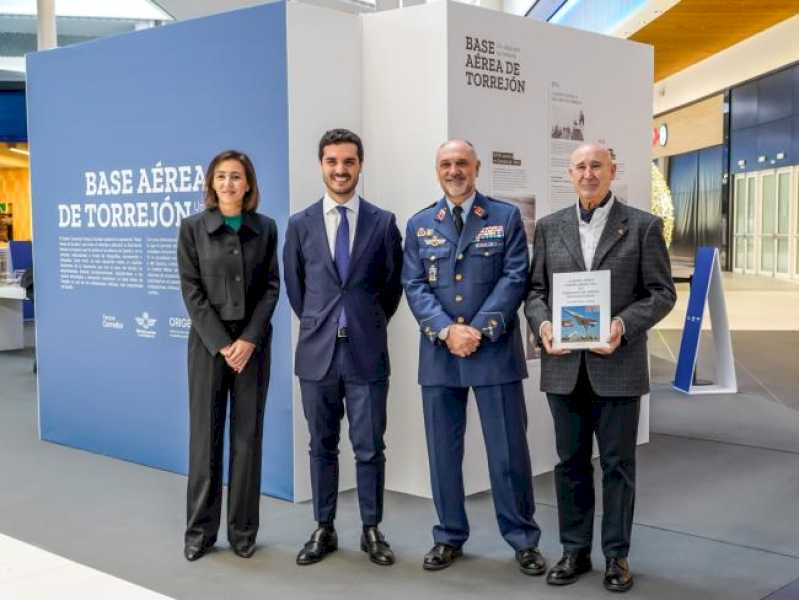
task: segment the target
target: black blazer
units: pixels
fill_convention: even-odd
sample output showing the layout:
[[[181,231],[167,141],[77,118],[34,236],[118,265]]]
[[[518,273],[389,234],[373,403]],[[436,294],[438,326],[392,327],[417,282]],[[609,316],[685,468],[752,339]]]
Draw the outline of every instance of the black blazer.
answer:
[[[181,222],[178,247],[178,260],[183,298],[192,322],[192,326],[212,356],[234,341],[222,322],[239,321],[243,326],[240,338],[262,347],[270,339],[271,327],[270,321],[278,300],[280,282],[277,255],[277,228],[274,220],[264,215],[252,212],[244,213],[242,225],[238,233],[225,226],[219,209],[207,209],[200,213],[186,218]]]
[[[361,199],[347,279],[341,282],[328,243],[321,201],[290,217],[283,254],[286,289],[292,308],[301,321],[295,359],[295,373],[301,378],[317,381],[323,378],[331,363],[335,347],[339,315],[343,306],[346,310],[350,353],[359,377],[372,381],[388,377],[390,370],[387,343],[387,323],[397,309],[402,293],[401,279],[402,255],[401,237],[393,213],[381,209]]]

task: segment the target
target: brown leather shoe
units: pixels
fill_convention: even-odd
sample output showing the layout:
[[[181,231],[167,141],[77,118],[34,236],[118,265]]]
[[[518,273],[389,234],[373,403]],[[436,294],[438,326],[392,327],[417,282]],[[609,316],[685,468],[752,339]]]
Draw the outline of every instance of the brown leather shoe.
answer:
[[[607,590],[615,592],[625,592],[632,588],[634,583],[632,575],[629,568],[629,564],[627,558],[620,558],[608,557],[606,560],[606,569],[603,584]]]
[[[442,543],[436,543],[424,557],[423,564],[423,569],[430,571],[435,571],[444,569],[448,567],[458,558],[462,556],[462,549]]]
[[[569,553],[564,553],[561,559],[552,567],[547,575],[546,580],[548,584],[560,586],[575,583],[580,575],[590,571],[592,567],[589,554]]]

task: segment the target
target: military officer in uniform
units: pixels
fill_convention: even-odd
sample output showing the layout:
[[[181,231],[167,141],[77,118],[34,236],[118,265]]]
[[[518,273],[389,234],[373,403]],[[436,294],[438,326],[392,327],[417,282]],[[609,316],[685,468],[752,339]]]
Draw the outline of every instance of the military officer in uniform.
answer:
[[[430,571],[447,568],[461,555],[470,531],[464,506],[463,461],[468,388],[473,388],[483,428],[497,520],[501,534],[514,550],[521,570],[528,575],[542,575],[547,565],[538,548],[540,530],[533,517],[535,508],[529,449],[526,436],[526,412],[521,380],[528,377],[517,311],[525,295],[528,266],[527,244],[519,211],[515,206],[483,196],[474,188],[480,165],[474,146],[463,140],[449,140],[438,149],[436,160],[437,176],[446,196],[413,216],[408,222],[404,254],[403,281],[408,303],[421,328],[419,371],[433,495],[439,522],[433,529],[434,546],[424,557],[423,568]]]

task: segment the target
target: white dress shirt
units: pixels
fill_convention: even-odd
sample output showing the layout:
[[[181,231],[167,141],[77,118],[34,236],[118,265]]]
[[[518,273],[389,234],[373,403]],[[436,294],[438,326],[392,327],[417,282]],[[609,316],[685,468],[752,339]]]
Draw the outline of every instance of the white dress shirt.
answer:
[[[581,219],[579,199],[576,208],[579,227],[579,233],[581,248],[586,270],[590,271],[591,269],[596,248],[604,230],[608,217],[610,211],[615,201],[615,197],[611,197],[607,203],[594,209],[592,217],[588,224]]]
[[[575,208],[577,212],[578,225],[581,248],[586,270],[590,271],[597,246],[605,227],[611,209],[615,201],[615,197],[611,196],[607,203],[594,209],[591,220],[588,224],[581,219],[580,208],[579,198]],[[622,328],[622,335],[625,331],[625,326],[621,317],[616,316],[611,320],[618,320]],[[551,324],[551,321],[543,321],[539,327],[539,337],[541,337],[541,332],[545,324]]]
[[[335,258],[335,247],[337,232],[341,218],[341,214],[337,207],[342,206],[346,207],[349,227],[349,250],[351,255],[355,236],[360,200],[358,195],[354,194],[348,201],[343,204],[336,203],[326,192],[323,201],[323,211],[326,231],[331,257]]]

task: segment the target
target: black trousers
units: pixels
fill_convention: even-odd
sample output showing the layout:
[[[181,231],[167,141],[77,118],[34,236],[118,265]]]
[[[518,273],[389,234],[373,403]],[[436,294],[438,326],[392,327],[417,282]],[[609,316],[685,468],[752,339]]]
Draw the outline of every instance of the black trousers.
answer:
[[[576,386],[571,394],[547,394],[554,422],[557,452],[560,460],[554,473],[558,506],[560,537],[565,552],[591,552],[595,501],[592,460],[592,441],[595,433],[598,444],[602,474],[603,513],[602,520],[602,549],[605,556],[621,558],[628,556],[635,500],[635,457],[640,404],[640,396],[622,397],[601,397],[595,393],[590,383],[583,361]]]
[[[220,521],[223,483],[223,455],[226,414],[229,400],[230,407],[227,520],[229,541],[233,544],[254,541],[259,527],[259,514],[263,421],[270,369],[270,341],[254,352],[242,373],[236,374],[221,355],[211,356],[193,329],[189,335],[188,357],[190,432],[186,543],[212,543],[216,541]],[[238,322],[224,324],[234,340],[243,328]]]

